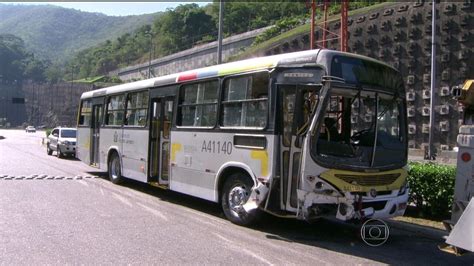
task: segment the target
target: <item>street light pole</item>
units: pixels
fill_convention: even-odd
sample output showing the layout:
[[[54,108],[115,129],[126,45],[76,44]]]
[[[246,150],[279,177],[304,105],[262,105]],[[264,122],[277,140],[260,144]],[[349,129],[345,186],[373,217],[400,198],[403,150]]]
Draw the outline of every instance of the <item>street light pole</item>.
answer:
[[[223,29],[223,18],[224,4],[224,0],[220,0],[219,16],[218,33],[218,38],[217,57],[217,64],[221,64],[222,62],[222,47]]]
[[[432,44],[431,63],[431,82],[430,95],[431,93],[430,102],[430,117],[429,122],[430,126],[429,131],[429,138],[428,157],[427,159],[431,160],[435,159],[434,144],[433,142],[434,136],[435,110],[434,109],[436,77],[436,43],[435,39],[436,35],[436,1],[434,0],[432,2],[432,36],[431,40]]]
[[[151,64],[152,56],[153,40],[153,34],[150,33],[150,42],[149,59],[148,74],[148,78],[151,78]]]
[[[144,35],[149,35],[150,37],[150,41],[149,56],[148,69],[148,73],[147,77],[148,79],[151,78],[151,63],[152,57],[153,41],[153,33],[152,31],[148,31],[144,33],[146,34]]]

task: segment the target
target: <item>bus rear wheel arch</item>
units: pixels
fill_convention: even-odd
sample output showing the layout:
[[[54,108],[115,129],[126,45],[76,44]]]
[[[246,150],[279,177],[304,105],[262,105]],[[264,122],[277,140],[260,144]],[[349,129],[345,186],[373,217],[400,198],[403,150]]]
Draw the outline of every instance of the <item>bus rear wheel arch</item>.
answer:
[[[220,196],[220,200],[223,211],[227,219],[236,224],[244,226],[248,226],[254,224],[258,219],[261,213],[257,208],[248,212],[242,207],[250,197],[252,187],[255,185],[253,181],[247,174],[240,172],[235,172],[230,175],[224,180]]]
[[[117,152],[116,151],[112,151],[109,156],[108,165],[108,171],[109,179],[112,183],[116,184],[120,184],[123,180],[121,164],[120,158]]]

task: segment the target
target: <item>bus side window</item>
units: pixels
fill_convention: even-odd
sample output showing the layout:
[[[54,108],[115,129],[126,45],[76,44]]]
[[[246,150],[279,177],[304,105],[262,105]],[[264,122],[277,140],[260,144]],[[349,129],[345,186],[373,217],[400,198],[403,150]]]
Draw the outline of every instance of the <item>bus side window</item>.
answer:
[[[107,109],[105,125],[114,126],[121,126],[123,123],[124,113],[125,109],[124,104],[125,106],[125,96],[123,95],[115,95],[117,96],[112,96],[108,98],[107,103]]]
[[[83,102],[82,100],[81,106],[78,124],[80,126],[90,126],[91,118],[91,111],[92,113],[91,104],[91,100],[84,100]]]
[[[212,81],[207,81],[183,85],[180,90],[180,93],[178,109],[178,126],[199,127],[205,127],[209,128],[214,127],[217,119],[217,104],[218,80],[210,80]]]
[[[221,126],[226,127],[259,128],[264,128],[267,122],[268,106],[268,72],[229,78],[225,80],[223,91],[223,97],[221,113]]]
[[[126,115],[125,124],[129,126],[139,126],[141,127],[146,126],[146,121],[148,106],[148,91],[141,91],[143,92],[131,93],[127,96]]]

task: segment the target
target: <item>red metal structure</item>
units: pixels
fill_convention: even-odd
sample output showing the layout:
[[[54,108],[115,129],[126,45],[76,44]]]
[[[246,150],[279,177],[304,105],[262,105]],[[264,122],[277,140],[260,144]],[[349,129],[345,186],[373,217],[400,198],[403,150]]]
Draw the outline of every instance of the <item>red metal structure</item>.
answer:
[[[310,44],[310,49],[316,48],[315,45],[322,48],[327,48],[327,41],[334,39],[340,39],[340,50],[347,52],[348,50],[348,20],[349,0],[344,0],[340,1],[341,5],[341,22],[340,33],[332,32],[327,28],[328,22],[328,12],[330,4],[330,0],[321,0],[324,2],[321,4],[316,4],[316,0],[311,0],[310,4],[307,1],[307,6],[311,8],[311,25]],[[314,30],[315,32],[315,15],[316,7],[322,7],[324,15],[324,19],[322,23],[322,40],[315,41]]]
[[[340,37],[341,35],[341,40],[340,42],[341,46],[340,50],[344,52],[348,52],[348,13],[349,5],[348,0],[343,0],[341,3],[341,32]]]
[[[322,45],[323,48],[326,48],[327,32],[327,19],[329,3],[329,0],[324,0],[323,8],[324,16],[323,36]]]

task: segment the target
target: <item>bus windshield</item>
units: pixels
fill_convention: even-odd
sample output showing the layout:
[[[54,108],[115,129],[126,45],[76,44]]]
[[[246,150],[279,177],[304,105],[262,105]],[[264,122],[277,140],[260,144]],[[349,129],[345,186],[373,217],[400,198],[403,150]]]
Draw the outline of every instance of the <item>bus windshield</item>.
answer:
[[[325,116],[319,119],[319,125],[312,134],[312,152],[318,160],[333,167],[344,166],[344,168],[392,168],[406,163],[406,139],[404,127],[404,120],[402,115],[403,103],[401,98],[392,94],[378,92],[359,89],[333,88],[325,112]]]

